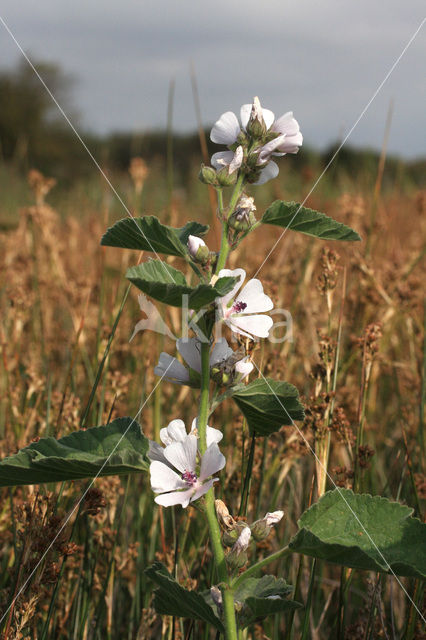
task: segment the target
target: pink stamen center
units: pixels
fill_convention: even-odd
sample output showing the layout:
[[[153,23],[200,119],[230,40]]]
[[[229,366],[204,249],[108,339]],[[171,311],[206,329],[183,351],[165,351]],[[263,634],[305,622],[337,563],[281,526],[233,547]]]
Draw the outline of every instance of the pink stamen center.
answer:
[[[236,301],[233,305],[231,311],[235,313],[239,313],[244,311],[246,309],[247,305],[246,303],[240,301]]]
[[[197,481],[197,477],[195,473],[191,471],[186,470],[182,475],[182,480],[183,480],[190,486],[194,485]]]

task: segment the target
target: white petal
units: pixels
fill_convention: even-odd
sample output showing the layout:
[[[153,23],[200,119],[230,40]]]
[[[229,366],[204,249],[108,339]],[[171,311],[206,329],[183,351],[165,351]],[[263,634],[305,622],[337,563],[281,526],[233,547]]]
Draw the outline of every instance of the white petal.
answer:
[[[229,145],[233,144],[236,140],[240,132],[240,126],[236,116],[233,112],[229,111],[224,113],[214,125],[210,134],[210,139],[215,143]]]
[[[212,350],[210,356],[210,367],[212,367],[216,364],[222,362],[230,356],[233,352],[232,348],[228,344],[225,338],[222,338],[217,341]]]
[[[218,278],[225,277],[239,277],[239,279],[231,291],[221,298],[220,297],[220,302],[223,306],[227,305],[229,301],[233,299],[245,280],[246,274],[245,270],[240,268],[232,270],[228,269],[224,269],[220,270],[218,274]]]
[[[286,136],[284,141],[277,148],[276,152],[273,153],[273,155],[283,155],[287,153],[297,153],[299,149],[303,142],[303,137],[300,132],[292,136]]]
[[[234,157],[233,151],[223,151],[215,153],[211,156],[211,164],[215,169],[219,170],[226,166],[230,165]]]
[[[160,493],[174,490],[187,488],[187,483],[181,479],[181,478],[175,471],[165,464],[159,461],[153,461],[150,466],[150,477],[152,490],[156,493]]]
[[[200,476],[200,480],[203,481],[210,477],[212,475],[220,470],[225,466],[226,460],[222,453],[221,453],[217,444],[213,442],[207,449],[202,458],[201,463]]]
[[[255,337],[267,338],[270,330],[273,324],[273,321],[271,317],[266,315],[253,315],[245,316],[242,315],[238,316],[230,316],[230,326],[233,331],[237,333],[241,333],[244,335],[257,336]]]
[[[167,446],[164,450],[164,456],[172,465],[182,473],[188,471],[195,472],[197,449],[197,438],[193,435],[187,435],[182,442],[175,442]]]
[[[256,279],[250,279],[241,291],[237,297],[236,302],[242,302],[247,305],[245,309],[237,315],[255,313],[259,313],[271,310],[273,307],[273,301],[263,292],[263,286],[260,280]]]
[[[276,138],[263,146],[259,151],[257,164],[259,165],[263,164],[269,160],[271,154],[283,144],[286,138],[286,135],[281,135]]]
[[[242,127],[245,131],[250,118],[252,107],[252,103],[248,104],[243,104],[240,110],[240,115]],[[274,113],[268,109],[262,108],[262,112],[263,118],[265,122],[266,128],[269,129],[273,123],[275,118]]]
[[[275,178],[279,172],[279,167],[275,162],[271,161],[266,165],[266,167],[262,169],[259,180],[252,184],[256,185],[260,185],[265,183],[271,179]]]
[[[201,346],[200,341],[196,338],[189,338],[182,339],[177,340],[176,345],[179,352],[190,367],[199,373],[201,373]]]
[[[196,500],[206,493],[213,485],[216,479],[212,479],[203,483],[195,492],[190,501],[192,502]]]
[[[218,443],[223,438],[223,434],[220,430],[207,426],[206,437],[207,447],[214,443]],[[194,418],[191,428],[191,434],[197,434],[198,438],[197,418]]]
[[[185,509],[188,505],[190,500],[195,490],[191,488],[185,491],[179,491],[167,493],[163,493],[162,495],[156,496],[155,501],[158,504],[162,506],[167,507],[179,504]]]
[[[275,119],[275,116],[273,112],[267,109],[263,108],[262,109],[263,119],[264,119],[266,126],[267,130],[269,130]]]
[[[234,154],[234,156],[229,166],[229,174],[231,174],[241,167],[242,162],[244,157],[243,149],[242,146],[238,146]]]
[[[249,361],[244,361],[242,360],[235,365],[235,371],[241,375],[240,381],[244,380],[252,371],[254,368],[254,364]]]
[[[184,422],[180,419],[176,419],[171,421],[167,427],[160,430],[160,438],[164,445],[168,446],[174,442],[182,442],[185,438],[187,434]]]
[[[223,437],[223,433],[220,430],[207,426],[206,436],[206,440],[207,446],[208,447],[213,444],[221,441]]]
[[[168,464],[164,456],[164,448],[156,442],[150,440],[149,443],[148,458],[152,461],[159,461],[163,463]],[[161,438],[161,431],[160,436]]]
[[[154,374],[158,376],[163,377],[167,380],[181,384],[185,384],[189,382],[189,373],[185,366],[175,358],[164,352],[163,351],[160,355],[159,361],[157,365],[154,369]]]
[[[298,123],[293,116],[293,112],[289,111],[283,115],[278,118],[273,124],[271,128],[272,131],[291,136],[296,134],[301,130]]]
[[[267,526],[271,526],[276,524],[282,519],[284,515],[284,511],[278,510],[280,511],[270,512],[266,513],[265,517],[263,519],[267,525]]]

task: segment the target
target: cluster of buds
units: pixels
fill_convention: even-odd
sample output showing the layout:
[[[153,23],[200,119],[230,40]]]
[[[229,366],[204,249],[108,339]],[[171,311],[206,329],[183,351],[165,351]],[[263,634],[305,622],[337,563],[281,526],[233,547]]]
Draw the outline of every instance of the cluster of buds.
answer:
[[[263,518],[258,520],[251,524],[241,521],[236,521],[229,512],[224,502],[216,499],[215,504],[217,516],[222,529],[222,540],[225,546],[231,547],[231,548],[226,558],[228,566],[233,570],[237,570],[243,567],[246,563],[248,559],[247,554],[247,550],[252,537],[255,542],[260,542],[266,539],[271,533],[273,526],[280,522],[284,515],[283,511],[268,512]]]
[[[256,209],[254,202],[254,198],[246,195],[247,194],[242,194],[238,202],[234,212],[233,212],[228,221],[229,226],[237,232],[244,232],[250,230],[256,222],[256,218],[254,212]]]

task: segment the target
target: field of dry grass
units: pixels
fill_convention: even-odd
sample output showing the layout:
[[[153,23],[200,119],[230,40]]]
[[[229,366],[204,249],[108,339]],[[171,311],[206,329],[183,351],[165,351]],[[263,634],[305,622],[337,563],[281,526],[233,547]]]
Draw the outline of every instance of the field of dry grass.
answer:
[[[300,429],[310,444],[332,435],[329,472],[339,486],[352,487],[354,466],[358,465],[358,490],[395,499],[414,507],[416,515],[423,518],[426,495],[426,479],[422,471],[424,392],[424,311],[423,307],[425,194],[393,184],[375,198],[372,186],[331,179],[320,184],[306,203],[359,231],[363,243],[325,243],[288,231],[263,266],[259,276],[277,308],[290,310],[293,320],[293,339],[280,344],[262,343],[252,354],[262,373],[294,383],[302,395],[307,417]],[[124,270],[146,256],[99,246],[100,236],[113,221],[126,215],[100,180],[89,187],[81,185],[36,199],[18,177],[2,169],[3,190],[12,192],[0,210],[0,279],[0,458],[45,435],[62,436],[78,428],[106,424],[112,417],[134,416],[155,385],[154,368],[161,350],[173,352],[173,342],[149,332],[138,333],[129,344],[134,325],[141,317],[135,288],[128,289]],[[8,639],[201,638],[197,626],[157,617],[152,607],[152,585],[143,570],[158,558],[189,587],[207,585],[212,568],[205,523],[197,510],[164,510],[155,506],[147,477],[134,475],[131,479],[99,478],[39,565],[40,560],[62,522],[84,491],[85,481],[0,491],[0,608],[6,610],[15,593],[21,593],[4,620],[3,632]],[[394,578],[345,570],[346,593],[341,593],[341,569],[319,563],[313,586],[309,636],[314,639],[400,638],[411,615],[410,604]],[[301,436],[290,426],[264,441],[258,438],[248,512],[251,517],[281,508],[286,516],[263,547],[278,548],[295,532],[297,519],[312,499],[316,463]],[[151,167],[141,198],[134,192],[129,176],[110,176],[133,212],[156,214],[162,221],[178,227],[189,218],[212,224],[213,218],[206,190],[195,182],[165,197],[159,168]],[[214,415],[214,425],[223,429],[227,467],[219,488],[233,514],[238,512],[240,481],[247,461],[249,437],[226,402]],[[149,438],[178,414],[189,425],[195,414],[192,389],[163,382],[143,409],[139,422]],[[231,255],[230,267],[239,265],[239,250],[250,276],[258,270],[279,235],[274,228],[265,226]],[[313,182],[310,174],[289,185],[284,172],[277,181],[259,191],[256,202],[259,214],[272,197],[302,200]],[[308,597],[311,558],[292,556],[277,563],[277,573],[296,587],[303,601]],[[248,638],[286,638],[287,618],[275,618],[249,630]],[[340,351],[335,391],[327,383],[330,361],[337,347]],[[167,310],[167,322],[179,336],[181,319],[178,309]],[[419,603],[419,583],[405,578],[401,579],[409,594]],[[344,628],[337,629],[337,610],[343,596],[345,600]],[[301,638],[302,615],[296,613],[292,638]],[[330,431],[325,427],[324,416],[331,405],[334,411]],[[362,455],[355,457],[360,426],[363,430]],[[218,247],[213,228],[207,240],[211,248]],[[243,447],[233,448],[234,434]]]

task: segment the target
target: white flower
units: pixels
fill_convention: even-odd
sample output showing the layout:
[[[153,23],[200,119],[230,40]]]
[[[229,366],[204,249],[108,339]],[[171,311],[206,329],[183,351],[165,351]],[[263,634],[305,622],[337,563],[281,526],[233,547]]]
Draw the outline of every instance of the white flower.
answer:
[[[201,363],[201,342],[196,338],[178,339],[176,345],[178,351],[187,364],[189,368],[185,366],[175,358],[164,352],[160,354],[159,361],[154,370],[155,374],[171,382],[196,387],[200,387]],[[234,353],[224,338],[217,340],[210,354],[210,368],[221,363]],[[246,358],[241,359],[241,370],[235,369],[245,377],[250,373],[253,367],[248,370],[247,366],[243,366],[246,362]]]
[[[217,443],[211,444],[203,455],[198,470],[197,458],[198,454],[197,437],[193,435],[187,435],[183,441],[173,442],[164,448],[164,456],[167,464],[161,461],[155,460],[150,465],[151,488],[157,495],[154,502],[163,506],[169,506],[180,504],[185,508],[192,502],[204,495],[213,485],[216,479],[210,477],[225,466],[225,457],[221,454]]]
[[[186,430],[185,423],[179,419],[175,419],[170,422],[167,427],[160,429],[160,439],[165,447],[177,442],[184,442],[188,434]],[[157,460],[167,464],[167,460],[164,455],[165,448],[154,441],[149,441],[149,449],[148,456],[151,461]],[[207,447],[216,442],[216,444],[222,440],[223,434],[220,430],[207,426],[206,435]],[[192,422],[190,435],[198,436],[197,421],[196,417]]]
[[[263,291],[263,287],[260,281],[256,279],[249,280],[242,290],[238,293],[246,277],[246,272],[242,269],[228,270],[230,269],[223,269],[218,274],[219,278],[225,276],[240,277],[239,281],[229,293],[217,300],[218,305],[224,322],[229,326],[234,333],[238,333],[246,336],[250,338],[256,337],[267,338],[273,323],[272,317],[265,315],[259,315],[274,308],[271,300]]]
[[[263,119],[267,134],[276,133],[277,137],[251,151],[257,153],[257,164],[261,170],[259,179],[253,184],[262,184],[277,176],[279,172],[278,164],[270,160],[272,156],[282,156],[288,153],[296,153],[304,141],[298,123],[294,118],[292,112],[287,112],[276,120],[273,112],[260,106],[259,98],[254,98],[253,104],[243,104],[240,111],[241,127],[236,116],[233,112],[225,112],[212,128],[210,137],[213,142],[230,146],[235,145],[240,134],[246,131],[249,121]],[[230,150],[213,154],[211,161],[212,165],[217,169],[235,162],[234,157],[237,152]]]

